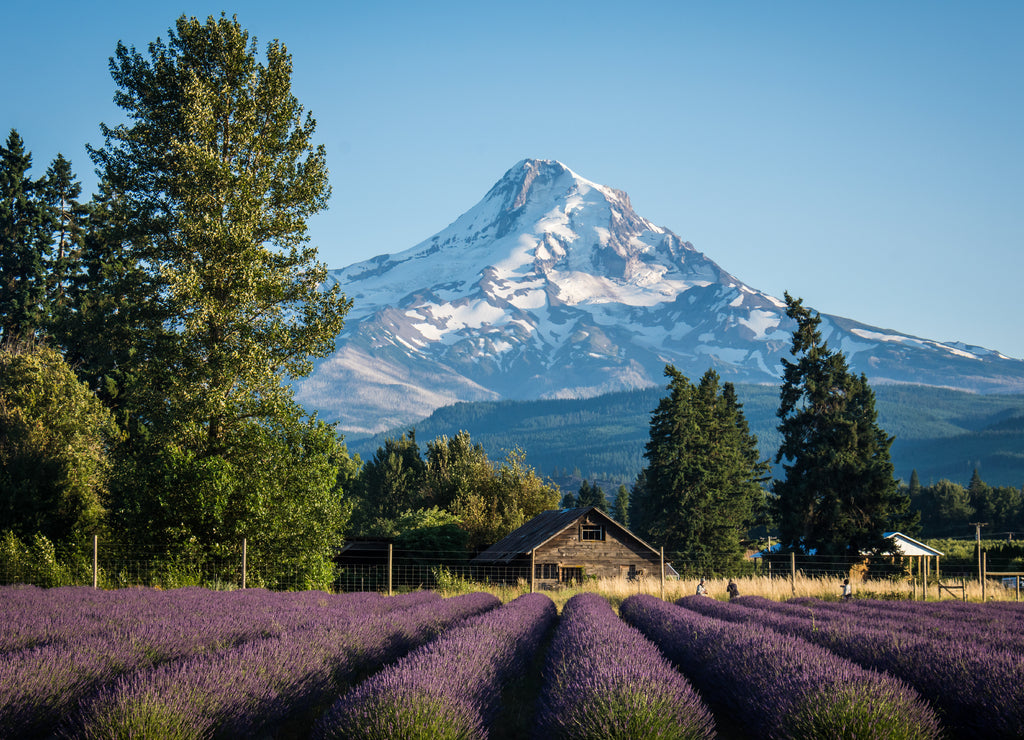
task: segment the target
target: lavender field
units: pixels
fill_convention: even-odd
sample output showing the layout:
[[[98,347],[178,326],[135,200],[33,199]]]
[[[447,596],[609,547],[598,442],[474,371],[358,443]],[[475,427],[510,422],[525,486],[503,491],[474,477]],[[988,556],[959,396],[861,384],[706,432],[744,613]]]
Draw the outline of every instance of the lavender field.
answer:
[[[1020,738],[1024,724],[1024,610],[1016,605],[795,599],[786,603],[746,596],[728,603],[705,597],[686,597],[673,604],[648,595],[627,597],[616,614],[605,597],[585,592],[567,601],[560,616],[548,595],[528,594],[505,603],[485,592],[445,598],[427,590],[391,597],[368,593],[177,590],[0,587],[0,738],[637,738]]]

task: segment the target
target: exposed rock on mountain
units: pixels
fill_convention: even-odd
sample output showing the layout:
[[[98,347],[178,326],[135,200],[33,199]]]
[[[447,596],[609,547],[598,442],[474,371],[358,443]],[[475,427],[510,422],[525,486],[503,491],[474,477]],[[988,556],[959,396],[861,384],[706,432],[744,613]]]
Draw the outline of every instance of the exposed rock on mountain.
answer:
[[[334,354],[319,363],[313,374],[298,385],[298,400],[351,433],[372,432],[412,423],[439,407],[462,400],[586,397],[617,390],[663,384],[662,368],[670,362],[695,379],[712,366],[728,381],[778,384],[792,329],[782,301],[749,287],[667,229],[655,225],[634,212],[626,193],[588,181],[556,161],[524,160],[508,171],[477,204],[438,234],[404,252],[380,255],[329,274],[355,302]],[[854,370],[865,372],[874,383],[917,383],[986,392],[1024,392],[1024,362],[979,347],[936,342],[823,314],[822,330],[830,346],[844,350]]]

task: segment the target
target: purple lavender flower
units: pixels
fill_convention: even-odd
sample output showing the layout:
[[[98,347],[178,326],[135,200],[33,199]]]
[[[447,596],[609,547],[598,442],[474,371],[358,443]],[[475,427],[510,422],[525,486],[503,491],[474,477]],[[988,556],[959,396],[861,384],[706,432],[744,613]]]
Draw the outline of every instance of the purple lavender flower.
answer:
[[[802,639],[750,623],[730,623],[675,606],[646,595],[633,595],[623,602],[619,613],[648,637],[688,676],[707,701],[728,711],[752,733],[775,738],[939,738],[939,723],[934,713],[916,692],[894,677],[870,671]]]
[[[544,686],[540,699],[535,735],[539,738],[589,739],[678,738],[714,738],[714,722],[708,709],[689,683],[640,632],[624,623],[614,612],[606,599],[591,593],[581,593],[571,598],[566,604],[545,661]]]
[[[1017,651],[1000,649],[980,638],[969,620],[957,621],[959,639],[953,639],[947,626],[921,625],[912,607],[902,618],[889,607],[871,606],[845,611],[815,600],[802,600],[781,604],[756,597],[745,597],[730,603],[692,600],[688,597],[676,602],[700,613],[734,621],[764,625],[782,633],[799,636],[867,668],[897,676],[930,701],[951,733],[958,738],[1020,738],[1024,724],[1024,661]]]
[[[376,607],[361,615],[344,614],[322,615],[318,621],[281,634],[125,675],[83,701],[79,714],[64,726],[65,734],[76,737],[144,737],[145,728],[160,725],[166,727],[166,736],[185,738],[209,737],[215,734],[230,737],[248,737],[265,734],[281,724],[302,719],[345,689],[353,679],[393,660],[457,622],[493,608],[500,603],[492,594],[476,593],[441,601],[437,599],[386,600],[392,610],[383,613]]]
[[[501,691],[515,675],[522,672],[556,617],[556,607],[548,597],[540,594],[526,594],[496,610],[468,620],[357,686],[332,706],[315,726],[314,738],[405,738],[458,739],[486,738],[488,726],[497,712]]]

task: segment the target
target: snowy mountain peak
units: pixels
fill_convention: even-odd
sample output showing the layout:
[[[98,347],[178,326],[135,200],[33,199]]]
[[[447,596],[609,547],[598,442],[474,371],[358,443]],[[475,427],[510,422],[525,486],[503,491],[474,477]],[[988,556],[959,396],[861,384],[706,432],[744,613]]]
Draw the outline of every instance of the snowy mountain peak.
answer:
[[[439,233],[400,253],[383,255],[329,273],[354,302],[336,352],[299,385],[298,399],[351,431],[370,432],[415,422],[440,406],[462,400],[590,396],[609,391],[663,384],[663,367],[670,362],[695,379],[712,366],[728,381],[779,383],[782,356],[788,354],[792,326],[782,301],[746,286],[678,236],[636,214],[626,193],[586,180],[558,161],[526,159],[509,169],[477,204]],[[1024,390],[1024,363],[972,348],[919,339],[832,316],[823,316],[823,332],[830,344],[846,352],[852,366],[878,382],[911,382],[986,390]]]

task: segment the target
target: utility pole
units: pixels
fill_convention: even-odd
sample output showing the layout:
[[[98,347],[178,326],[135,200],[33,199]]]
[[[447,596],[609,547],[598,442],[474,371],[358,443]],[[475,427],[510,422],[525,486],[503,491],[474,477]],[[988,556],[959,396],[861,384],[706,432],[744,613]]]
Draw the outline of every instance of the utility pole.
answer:
[[[986,523],[977,522],[975,523],[971,523],[971,526],[975,526],[976,530],[976,540],[978,563],[978,573],[979,583],[982,583],[983,579],[981,544],[981,527],[989,525]]]

